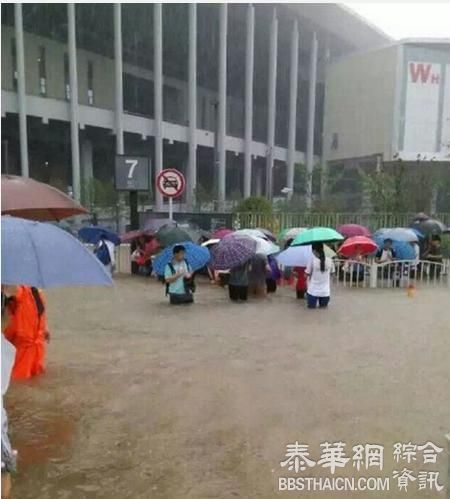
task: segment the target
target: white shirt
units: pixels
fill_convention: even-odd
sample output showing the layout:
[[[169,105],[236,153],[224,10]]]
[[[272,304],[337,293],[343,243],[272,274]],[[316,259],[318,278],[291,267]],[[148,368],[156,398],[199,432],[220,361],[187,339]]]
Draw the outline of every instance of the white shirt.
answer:
[[[335,272],[333,261],[328,257],[325,258],[325,270],[322,272],[320,268],[320,259],[315,256],[313,256],[308,265],[306,271],[309,277],[308,281],[307,292],[309,295],[317,297],[326,297],[330,296],[330,274]]]

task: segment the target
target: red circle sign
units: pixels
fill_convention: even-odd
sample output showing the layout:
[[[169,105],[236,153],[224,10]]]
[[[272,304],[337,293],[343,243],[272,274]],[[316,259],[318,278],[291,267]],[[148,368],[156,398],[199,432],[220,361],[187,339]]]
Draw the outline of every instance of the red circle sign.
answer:
[[[168,168],[161,171],[158,175],[156,181],[156,186],[159,191],[163,196],[171,198],[175,198],[180,196],[184,192],[186,183],[184,175],[179,171],[172,168]]]

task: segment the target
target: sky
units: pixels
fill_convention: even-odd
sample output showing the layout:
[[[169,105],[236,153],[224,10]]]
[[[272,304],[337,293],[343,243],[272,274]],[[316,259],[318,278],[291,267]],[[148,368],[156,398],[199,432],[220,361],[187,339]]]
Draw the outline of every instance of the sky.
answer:
[[[450,2],[434,3],[424,2],[420,3],[400,2],[387,2],[383,3],[345,3],[346,6],[354,10],[359,14],[367,19],[393,38],[396,39],[416,37],[443,37],[450,38]]]

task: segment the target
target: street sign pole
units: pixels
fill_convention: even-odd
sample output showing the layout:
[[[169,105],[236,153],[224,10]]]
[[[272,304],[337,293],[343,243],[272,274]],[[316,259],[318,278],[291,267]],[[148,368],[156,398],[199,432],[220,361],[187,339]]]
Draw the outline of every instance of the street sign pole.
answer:
[[[172,222],[173,218],[173,198],[171,197],[168,198],[169,208],[169,218]]]
[[[129,192],[130,214],[130,224],[131,230],[135,230],[139,229],[139,225],[138,202],[138,191],[131,191]]]

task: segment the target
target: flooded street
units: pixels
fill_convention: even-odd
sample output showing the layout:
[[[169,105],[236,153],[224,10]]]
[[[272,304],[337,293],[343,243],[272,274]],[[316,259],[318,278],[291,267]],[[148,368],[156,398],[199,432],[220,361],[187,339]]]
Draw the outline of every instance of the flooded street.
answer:
[[[321,442],[346,442],[348,451],[357,443],[375,443],[386,446],[384,473],[361,471],[361,476],[392,476],[392,471],[406,466],[392,462],[392,445],[396,442],[434,443],[445,448],[444,434],[450,432],[450,308],[449,289],[419,290],[414,298],[408,298],[403,290],[336,290],[329,311],[307,311],[294,297],[295,291],[285,287],[267,301],[231,305],[224,290],[201,282],[194,307],[170,308],[164,297],[164,286],[154,281],[118,277],[115,289],[63,289],[47,293],[52,340],[48,349],[47,374],[29,383],[14,383],[6,399],[13,445],[19,450],[19,472],[14,481],[14,499],[152,498],[171,499],[301,497],[437,497],[437,492],[418,491],[414,483],[406,494],[397,490],[395,479],[391,481],[392,490],[384,493],[278,492],[278,476],[297,476],[279,464],[285,460],[286,444],[298,441],[310,445],[310,454],[318,460]],[[445,450],[428,470],[441,471],[440,483],[447,484]],[[330,471],[317,467],[305,472],[308,476],[327,477]],[[352,462],[338,475],[352,476]],[[409,469],[420,469],[414,462]]]

